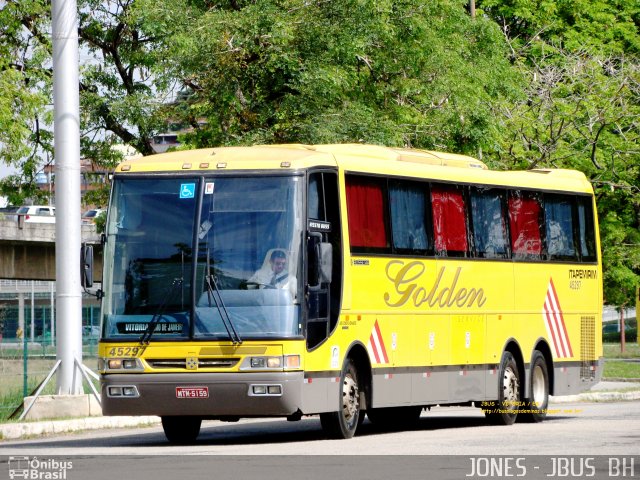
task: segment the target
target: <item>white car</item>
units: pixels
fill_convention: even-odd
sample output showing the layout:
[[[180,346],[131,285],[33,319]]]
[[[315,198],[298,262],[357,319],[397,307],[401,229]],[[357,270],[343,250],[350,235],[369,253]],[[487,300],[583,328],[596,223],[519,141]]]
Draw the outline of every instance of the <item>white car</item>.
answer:
[[[83,213],[82,218],[82,222],[85,223],[95,223],[95,219],[103,213],[107,211],[103,209],[90,209]]]
[[[20,217],[24,217],[24,222],[29,223],[55,223],[55,207],[51,206],[45,206],[34,205],[30,206],[23,206],[18,209],[16,213],[16,219],[20,222]]]

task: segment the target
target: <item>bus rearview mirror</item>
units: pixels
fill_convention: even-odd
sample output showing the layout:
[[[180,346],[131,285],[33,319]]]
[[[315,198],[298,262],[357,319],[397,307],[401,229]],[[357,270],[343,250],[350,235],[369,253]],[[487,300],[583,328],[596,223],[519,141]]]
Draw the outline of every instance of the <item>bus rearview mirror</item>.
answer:
[[[83,244],[81,248],[81,284],[84,289],[89,288],[93,286],[93,246],[91,245]]]

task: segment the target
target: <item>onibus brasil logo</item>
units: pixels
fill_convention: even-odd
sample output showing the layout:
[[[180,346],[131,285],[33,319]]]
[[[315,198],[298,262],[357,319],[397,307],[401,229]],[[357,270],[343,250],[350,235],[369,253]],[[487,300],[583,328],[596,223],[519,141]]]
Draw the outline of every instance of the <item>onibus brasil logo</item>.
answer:
[[[73,468],[72,462],[55,459],[39,459],[36,457],[31,458],[27,456],[10,456],[8,461],[9,477],[11,480],[16,479],[49,480],[67,480],[67,471]]]

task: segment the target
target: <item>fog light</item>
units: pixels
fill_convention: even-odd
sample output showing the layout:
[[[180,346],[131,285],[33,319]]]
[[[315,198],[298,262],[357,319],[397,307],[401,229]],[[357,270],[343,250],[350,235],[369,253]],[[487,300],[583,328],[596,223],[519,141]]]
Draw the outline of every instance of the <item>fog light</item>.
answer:
[[[282,391],[281,386],[279,385],[272,385],[268,386],[268,394],[273,395],[281,395]]]
[[[267,393],[267,387],[263,385],[254,385],[253,388],[253,393],[257,395],[263,395]]]
[[[137,397],[138,395],[137,388],[134,386],[124,386],[126,387],[122,387],[122,392],[124,396],[131,397]]]
[[[122,396],[122,388],[120,387],[114,387],[112,386],[108,388],[108,393],[110,397],[113,397]]]

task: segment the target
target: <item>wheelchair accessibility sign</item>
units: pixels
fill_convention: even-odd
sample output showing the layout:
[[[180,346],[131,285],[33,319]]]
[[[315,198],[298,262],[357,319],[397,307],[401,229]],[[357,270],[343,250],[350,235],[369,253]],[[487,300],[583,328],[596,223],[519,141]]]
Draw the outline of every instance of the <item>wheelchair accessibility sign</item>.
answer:
[[[181,199],[185,199],[194,198],[195,196],[195,183],[188,183],[186,184],[181,184],[180,189],[180,197]]]

